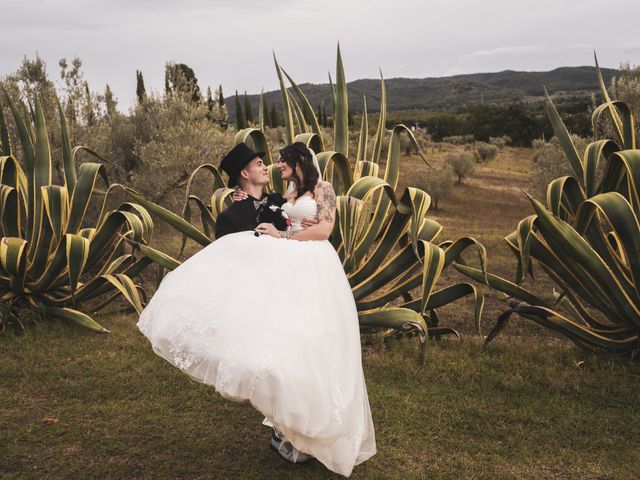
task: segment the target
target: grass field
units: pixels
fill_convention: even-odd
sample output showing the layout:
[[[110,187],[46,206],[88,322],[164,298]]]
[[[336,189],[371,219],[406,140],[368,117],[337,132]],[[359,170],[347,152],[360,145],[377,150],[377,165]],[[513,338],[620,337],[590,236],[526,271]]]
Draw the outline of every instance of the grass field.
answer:
[[[529,322],[515,321],[486,349],[473,333],[471,301],[464,301],[442,310],[442,323],[461,330],[462,341],[451,339],[429,345],[425,367],[418,366],[418,348],[414,338],[385,343],[374,337],[363,337],[363,362],[376,430],[378,454],[354,470],[353,479],[486,478],[636,479],[640,468],[640,364],[619,358],[586,353]],[[303,466],[289,465],[268,449],[269,432],[260,424],[261,416],[248,405],[225,401],[209,388],[196,383],[158,357],[135,327],[136,315],[102,315],[97,319],[114,333],[95,335],[63,324],[47,322],[27,329],[22,337],[9,333],[0,338],[0,478],[176,478],[180,479],[239,478],[265,479],[338,478],[315,461]],[[445,226],[442,239],[472,234],[488,247],[490,271],[513,276],[513,260],[501,239],[515,227],[517,221],[529,213],[529,205],[519,188],[527,188],[530,156],[527,150],[506,148],[495,160],[481,166],[431,214]],[[483,328],[489,328],[504,305],[496,294],[489,293]],[[441,286],[462,278],[451,272]],[[443,152],[427,152],[437,162]],[[540,278],[540,289],[549,288],[548,281]],[[177,243],[174,236],[165,242]]]

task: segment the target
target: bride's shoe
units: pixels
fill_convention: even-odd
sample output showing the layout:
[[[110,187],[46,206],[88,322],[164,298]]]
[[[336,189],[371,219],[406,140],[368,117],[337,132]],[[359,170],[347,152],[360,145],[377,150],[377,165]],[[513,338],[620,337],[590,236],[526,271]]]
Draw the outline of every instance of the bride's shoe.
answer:
[[[306,463],[311,457],[311,456],[304,453],[295,448],[291,443],[283,439],[277,434],[275,428],[271,438],[270,447],[285,459],[290,462],[298,464]]]

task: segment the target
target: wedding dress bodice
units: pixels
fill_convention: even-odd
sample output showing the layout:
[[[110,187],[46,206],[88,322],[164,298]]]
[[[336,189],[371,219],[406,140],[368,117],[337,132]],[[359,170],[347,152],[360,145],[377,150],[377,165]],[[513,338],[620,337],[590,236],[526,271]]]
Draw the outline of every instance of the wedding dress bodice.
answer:
[[[306,218],[314,218],[317,214],[317,204],[314,198],[308,195],[305,195],[295,200],[295,203],[286,202],[282,207],[291,220],[291,227],[294,232],[302,229],[301,224],[302,220]]]

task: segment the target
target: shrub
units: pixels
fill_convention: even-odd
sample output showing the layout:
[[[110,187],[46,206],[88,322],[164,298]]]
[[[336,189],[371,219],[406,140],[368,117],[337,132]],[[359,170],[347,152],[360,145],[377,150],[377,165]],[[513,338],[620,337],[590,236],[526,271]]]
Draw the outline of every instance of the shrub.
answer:
[[[475,155],[477,163],[483,163],[490,160],[495,158],[498,153],[498,147],[494,145],[488,143],[482,142],[475,142],[473,145],[473,152]]]
[[[448,154],[444,156],[445,161],[451,168],[453,172],[457,177],[457,182],[461,183],[462,179],[468,177],[473,172],[476,163],[475,154],[469,151],[465,151],[461,152]]]
[[[489,143],[499,148],[503,148],[507,145],[509,145],[512,141],[511,137],[507,135],[501,135],[503,136],[495,137],[489,137]]]
[[[475,139],[474,135],[470,134],[466,135],[458,135],[446,136],[442,138],[442,142],[457,145],[461,145],[473,143]]]
[[[431,196],[433,209],[439,209],[440,200],[446,197],[450,192],[453,185],[454,175],[452,168],[449,164],[445,163],[436,168],[425,170],[418,172],[415,178],[415,183],[417,187],[425,191]]]
[[[534,195],[539,198],[544,197],[547,186],[553,179],[566,175],[570,175],[572,171],[571,167],[568,163],[562,147],[556,137],[552,137],[549,142],[541,139],[533,141],[533,159],[530,184]],[[589,141],[573,134],[571,138],[581,157]]]

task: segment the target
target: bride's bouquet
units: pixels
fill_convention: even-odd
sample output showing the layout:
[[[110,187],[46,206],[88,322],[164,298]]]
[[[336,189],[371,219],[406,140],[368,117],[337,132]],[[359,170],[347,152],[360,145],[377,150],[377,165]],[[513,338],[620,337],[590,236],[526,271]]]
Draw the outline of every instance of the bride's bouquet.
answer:
[[[275,205],[261,205],[258,207],[257,214],[258,224],[263,223],[271,223],[280,231],[287,231],[291,226],[291,220],[285,211],[281,208]],[[257,231],[255,236],[258,236]]]

